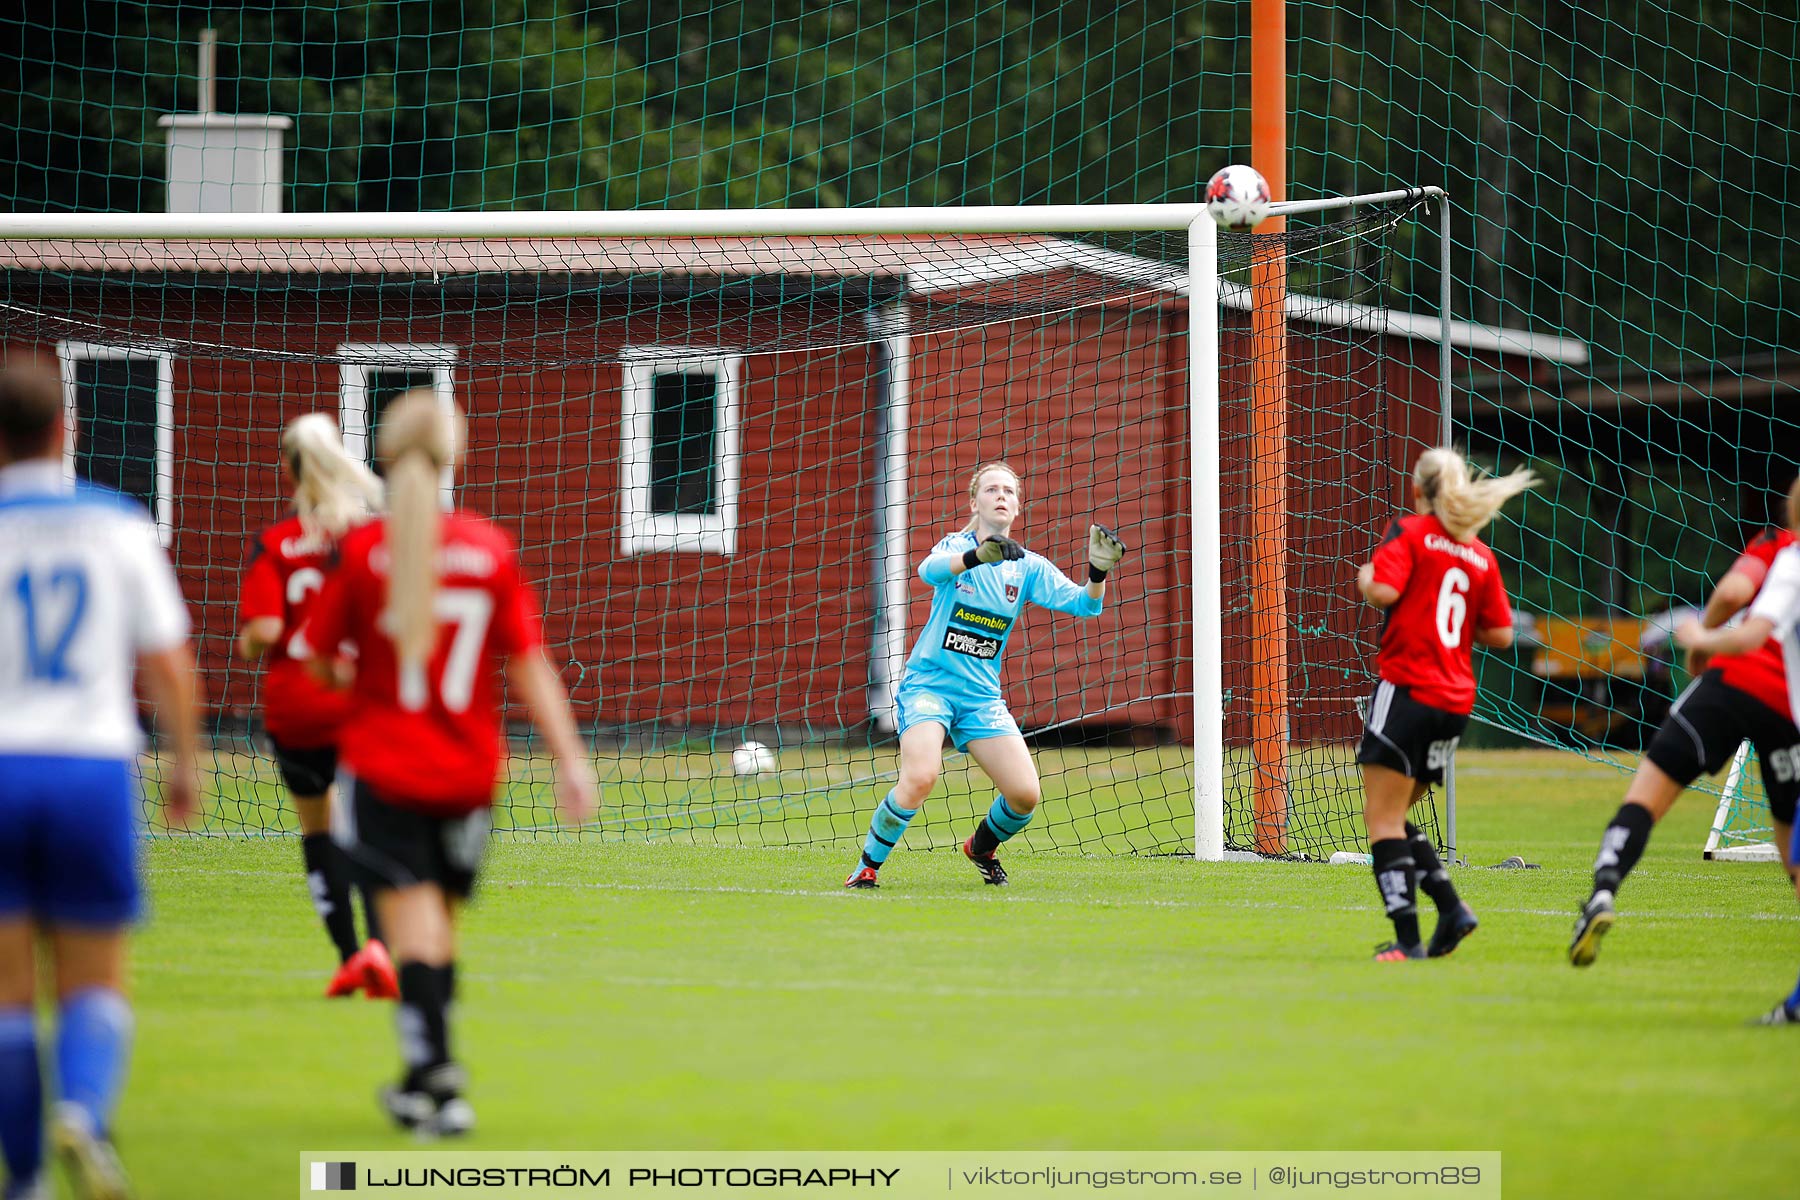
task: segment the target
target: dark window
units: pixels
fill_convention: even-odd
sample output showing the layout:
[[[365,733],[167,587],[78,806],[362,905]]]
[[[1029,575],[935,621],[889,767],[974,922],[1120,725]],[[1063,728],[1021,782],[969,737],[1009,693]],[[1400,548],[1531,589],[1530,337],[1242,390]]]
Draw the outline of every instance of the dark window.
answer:
[[[156,448],[159,363],[156,359],[137,358],[131,359],[80,359],[75,362],[77,438],[74,456],[77,476],[133,496],[153,511],[156,499]]]
[[[650,487],[651,512],[662,515],[713,514],[717,501],[716,457],[718,378],[710,373],[666,373],[653,376],[653,400]]]
[[[399,395],[415,388],[434,389],[436,373],[430,368],[371,367],[365,375],[365,393],[367,405],[367,443],[369,459],[377,472],[381,471],[376,450],[380,420],[387,406]]]

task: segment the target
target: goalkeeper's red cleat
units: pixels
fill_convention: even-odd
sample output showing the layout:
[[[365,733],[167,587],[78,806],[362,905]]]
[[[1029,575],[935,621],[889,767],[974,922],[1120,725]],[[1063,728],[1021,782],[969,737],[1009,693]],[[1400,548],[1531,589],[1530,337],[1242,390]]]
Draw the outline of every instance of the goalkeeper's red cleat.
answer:
[[[370,1000],[398,1000],[400,995],[397,972],[390,956],[383,943],[372,938],[352,961],[360,960],[365,994]]]
[[[855,890],[869,890],[878,889],[880,885],[877,870],[865,864],[859,864],[846,880],[844,887]]]
[[[341,998],[353,995],[364,987],[365,981],[362,951],[358,951],[342,963],[328,984],[325,994],[326,998]]]

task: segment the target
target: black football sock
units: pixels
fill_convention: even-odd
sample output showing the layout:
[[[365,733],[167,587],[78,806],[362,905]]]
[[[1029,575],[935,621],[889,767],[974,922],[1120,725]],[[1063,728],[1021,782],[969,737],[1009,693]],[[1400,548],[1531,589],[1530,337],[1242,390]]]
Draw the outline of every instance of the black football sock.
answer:
[[[1636,865],[1646,848],[1655,820],[1648,809],[1636,803],[1623,803],[1603,834],[1602,843],[1594,868],[1594,891],[1617,892],[1624,879]]]
[[[450,1030],[456,998],[457,974],[456,963],[452,962],[436,968],[438,991],[443,1000],[444,1011],[443,1022],[443,1049],[444,1061],[449,1062],[453,1061],[450,1050]]]
[[[408,1086],[413,1088],[424,1074],[449,1061],[444,969],[412,961],[399,963],[400,1002],[397,1008],[397,1022],[403,1058],[407,1067]]]
[[[1408,848],[1413,858],[1418,876],[1418,886],[1430,897],[1440,912],[1454,912],[1460,904],[1460,899],[1446,870],[1428,836],[1417,826],[1409,822],[1405,826]]]
[[[439,968],[441,982],[446,1005],[454,1004],[456,997],[457,969],[456,963],[453,961]]]
[[[366,887],[360,887],[367,934],[367,940],[385,942],[378,916],[375,891]]]
[[[1384,903],[1384,909],[1394,926],[1397,942],[1406,947],[1415,947],[1420,944],[1415,887],[1416,866],[1405,838],[1391,838],[1371,843],[1371,851],[1373,872]]]
[[[985,818],[978,825],[971,839],[971,852],[978,857],[984,857],[993,854],[1002,840]]]
[[[326,833],[304,835],[302,842],[303,858],[309,888],[316,910],[342,961],[348,960],[358,950],[346,863],[340,849]]]

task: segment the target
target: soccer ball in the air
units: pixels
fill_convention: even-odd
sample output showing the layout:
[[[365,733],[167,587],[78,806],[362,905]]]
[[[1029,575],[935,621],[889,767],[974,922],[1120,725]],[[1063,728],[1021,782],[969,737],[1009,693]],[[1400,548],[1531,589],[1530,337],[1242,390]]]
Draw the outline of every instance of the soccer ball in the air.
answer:
[[[1217,224],[1225,229],[1246,230],[1261,222],[1268,216],[1271,196],[1267,182],[1261,174],[1252,167],[1240,164],[1224,167],[1211,178],[1205,192],[1205,200],[1209,213]]]
[[[770,749],[759,742],[749,741],[736,748],[732,753],[732,765],[733,773],[738,776],[752,776],[775,770],[776,765],[776,757]]]

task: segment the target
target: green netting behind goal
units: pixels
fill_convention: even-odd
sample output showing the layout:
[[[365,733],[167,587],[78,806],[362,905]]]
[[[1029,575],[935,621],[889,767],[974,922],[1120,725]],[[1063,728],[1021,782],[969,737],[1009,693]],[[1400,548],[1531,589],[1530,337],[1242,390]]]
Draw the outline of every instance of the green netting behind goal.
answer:
[[[353,453],[368,453],[387,399],[413,386],[455,397],[469,412],[470,446],[457,497],[511,532],[543,600],[548,647],[600,756],[606,810],[583,836],[761,845],[855,842],[895,775],[894,687],[930,604],[915,568],[941,537],[965,525],[970,472],[1002,458],[1024,475],[1025,512],[1014,534],[1079,580],[1090,520],[1115,528],[1132,549],[1099,618],[1083,622],[1033,609],[1010,635],[1004,673],[1008,704],[1037,751],[1047,802],[1024,845],[1110,853],[1190,853],[1194,847],[1193,700],[1185,235],[464,240],[0,242],[0,326],[9,350],[54,356],[85,432],[111,431],[77,456],[77,473],[138,495],[158,516],[191,604],[217,733],[208,828],[233,834],[287,831],[292,819],[259,738],[257,675],[230,653],[249,537],[285,513],[275,446],[283,423],[304,411],[334,414]],[[1355,703],[1368,692],[1375,613],[1344,601],[1347,568],[1375,546],[1420,429],[1436,430],[1435,358],[1387,328],[1388,245],[1422,208],[1403,202],[1268,238],[1222,239],[1221,445],[1228,844],[1252,845],[1249,708],[1251,507],[1275,501],[1256,485],[1246,284],[1253,245],[1286,255],[1306,299],[1292,320],[1288,449],[1292,610],[1289,852],[1316,858],[1359,844]],[[520,726],[497,826],[512,836],[551,835],[548,764]],[[907,845],[955,845],[992,799],[969,760],[952,754],[945,784]],[[768,769],[742,771],[733,752],[752,741],[774,752]]]
[[[1456,433],[1487,467],[1533,464],[1548,484],[1503,518],[1493,536],[1535,634],[1513,658],[1488,659],[1474,740],[1518,738],[1628,761],[1681,680],[1662,647],[1668,613],[1696,603],[1793,474],[1800,434],[1786,407],[1800,381],[1785,353],[1800,337],[1789,202],[1800,190],[1795,78],[1800,22],[1783,4],[1659,0],[1623,7],[1404,1],[1369,9],[1302,0],[1290,4],[1290,192],[1297,197],[1377,191],[1405,182],[1442,183],[1453,197],[1454,315],[1516,350],[1498,361],[1458,358]],[[287,210],[815,206],[1191,200],[1214,168],[1248,158],[1248,6],[1165,0],[1133,4],[985,2],[959,8],[896,3],[396,2],[225,7],[39,1],[0,18],[0,203],[12,209],[158,210],[167,196],[164,117],[201,106],[197,48],[203,28],[217,29],[216,111],[287,118],[279,200]],[[1436,310],[1436,239],[1419,224],[1396,229],[1380,282],[1391,308],[1428,315]],[[125,398],[147,387],[141,366],[102,369]]]

